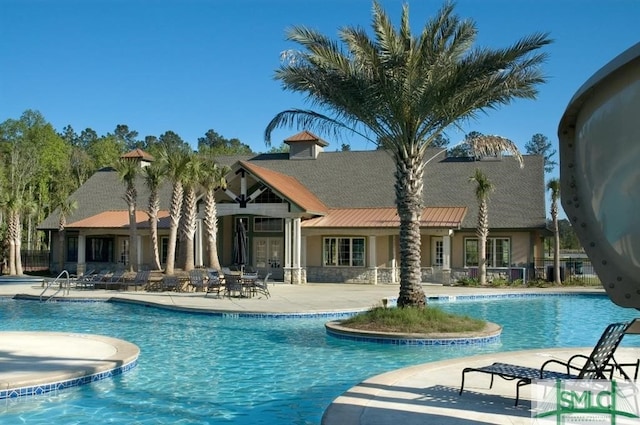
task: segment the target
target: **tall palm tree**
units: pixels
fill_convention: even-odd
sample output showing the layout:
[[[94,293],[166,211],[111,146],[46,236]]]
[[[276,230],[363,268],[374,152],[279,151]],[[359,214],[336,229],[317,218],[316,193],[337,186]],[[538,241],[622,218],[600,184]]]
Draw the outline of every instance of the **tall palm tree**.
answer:
[[[19,200],[16,198],[9,198],[6,203],[7,219],[7,238],[9,242],[9,261],[8,266],[10,275],[22,275],[21,265],[17,264],[20,262],[20,247],[16,245],[16,241],[19,241],[19,229],[20,225],[19,214]]]
[[[486,247],[489,229],[488,201],[490,192],[493,191],[494,187],[483,172],[479,169],[476,169],[474,176],[470,177],[470,181],[476,183],[475,195],[478,202],[478,212],[476,234],[478,238],[478,276],[480,285],[486,285],[487,277],[487,258]]]
[[[182,149],[169,150],[163,149],[160,153],[159,158],[166,170],[166,174],[173,187],[172,192],[170,208],[170,229],[165,270],[165,275],[173,275],[175,266],[175,255],[177,238],[183,199],[183,188],[182,181],[188,161],[188,152]]]
[[[59,212],[58,235],[59,248],[58,249],[58,262],[60,269],[60,273],[64,268],[64,248],[66,221],[69,216],[78,208],[77,200],[64,197],[59,204]]]
[[[124,198],[128,207],[129,227],[130,231],[129,236],[129,271],[132,272],[138,270],[137,257],[138,248],[137,245],[137,221],[136,217],[137,199],[136,178],[141,169],[140,165],[136,159],[125,158],[121,158],[115,163],[115,168],[118,173],[120,180],[124,183],[126,188]]]
[[[158,215],[160,208],[160,204],[159,189],[165,177],[165,170],[160,162],[155,161],[143,168],[143,174],[146,185],[150,192],[149,196],[147,213],[149,217],[150,227],[150,233],[153,251],[153,269],[157,270],[161,269],[160,257],[158,239]]]
[[[211,156],[203,158],[203,171],[201,181],[201,185],[204,190],[204,220],[208,251],[208,266],[221,272],[217,249],[217,208],[215,198],[215,190],[219,188],[226,188],[226,181],[225,176],[231,169],[226,166],[219,166]]]
[[[552,219],[552,223],[554,235],[554,259],[553,257],[554,265],[554,283],[558,285],[562,284],[560,273],[560,237],[558,221],[558,201],[560,197],[560,182],[558,178],[553,178],[547,182],[547,189],[551,191],[551,207],[550,211]]]
[[[372,24],[374,37],[370,38],[362,28],[347,27],[340,30],[340,39],[345,47],[317,32],[303,27],[295,27],[288,33],[288,40],[297,43],[303,50],[285,52],[283,65],[275,72],[284,89],[305,94],[309,100],[323,111],[292,109],[278,113],[265,128],[265,140],[269,144],[273,129],[286,126],[336,133],[346,130],[362,135],[387,151],[395,161],[395,201],[400,221],[400,247],[401,261],[399,306],[426,306],[425,296],[421,286],[420,219],[422,211],[425,158],[426,149],[447,128],[467,119],[474,118],[481,112],[508,104],[516,98],[536,98],[536,86],[546,80],[540,69],[546,55],[535,52],[551,42],[546,34],[535,34],[517,41],[514,45],[503,49],[472,48],[477,33],[474,22],[456,17],[452,3],[445,3],[434,18],[427,22],[419,36],[412,36],[409,21],[408,5],[403,6],[400,27],[396,30],[378,3],[374,3]],[[514,144],[502,138],[496,138],[491,145],[481,149],[517,150]],[[477,139],[478,150],[482,139]]]
[[[183,271],[189,271],[195,267],[194,240],[197,223],[197,189],[201,178],[202,170],[200,157],[195,154],[191,154],[187,157],[189,159],[184,172],[182,182],[184,191],[183,195],[182,212],[180,223],[180,238],[184,252],[184,260]]]

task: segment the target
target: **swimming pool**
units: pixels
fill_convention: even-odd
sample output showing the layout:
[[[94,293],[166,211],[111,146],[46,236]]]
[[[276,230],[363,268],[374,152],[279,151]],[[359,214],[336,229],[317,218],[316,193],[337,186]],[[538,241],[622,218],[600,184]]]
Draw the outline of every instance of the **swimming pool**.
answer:
[[[631,319],[639,315],[637,311],[616,307],[605,296],[550,296],[544,297],[445,303],[438,304],[444,309],[488,319],[504,326],[501,342],[485,346],[402,346],[346,341],[327,336],[322,325],[329,319],[291,319],[228,317],[173,312],[133,305],[113,303],[43,303],[2,299],[0,306],[0,330],[30,330],[96,333],[124,339],[137,344],[141,350],[138,368],[115,378],[45,396],[7,401],[0,411],[0,422],[38,424],[247,424],[319,424],[323,412],[333,399],[362,380],[380,373],[409,365],[455,357],[509,350],[561,346],[592,346],[606,325],[611,322]],[[624,346],[640,346],[638,337],[624,340]]]

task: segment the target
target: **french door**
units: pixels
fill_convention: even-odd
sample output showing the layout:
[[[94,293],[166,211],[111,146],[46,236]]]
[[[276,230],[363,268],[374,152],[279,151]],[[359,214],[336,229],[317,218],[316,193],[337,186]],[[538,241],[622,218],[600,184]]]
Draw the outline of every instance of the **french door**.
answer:
[[[255,237],[253,241],[254,251],[254,264],[255,266],[261,274],[272,273],[271,278],[280,280],[284,278],[283,267],[284,258],[283,257],[283,241],[281,237]]]

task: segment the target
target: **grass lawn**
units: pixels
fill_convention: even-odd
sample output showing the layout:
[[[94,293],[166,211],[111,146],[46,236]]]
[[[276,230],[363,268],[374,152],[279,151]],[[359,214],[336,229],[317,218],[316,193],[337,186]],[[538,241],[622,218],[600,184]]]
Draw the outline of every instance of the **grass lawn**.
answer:
[[[423,309],[406,307],[407,308],[393,308],[375,307],[370,310],[340,322],[340,325],[349,328],[371,331],[411,333],[452,333],[480,331],[485,328],[486,322],[482,320],[448,313],[436,307],[427,307]]]

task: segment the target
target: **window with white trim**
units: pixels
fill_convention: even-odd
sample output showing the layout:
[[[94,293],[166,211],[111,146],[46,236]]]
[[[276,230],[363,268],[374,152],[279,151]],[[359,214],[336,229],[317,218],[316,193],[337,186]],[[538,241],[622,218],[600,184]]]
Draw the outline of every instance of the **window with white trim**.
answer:
[[[361,237],[325,237],[323,241],[323,266],[344,266],[363,267],[365,264],[365,238]]]
[[[511,253],[510,238],[487,238],[486,246],[487,266],[493,268],[509,267],[511,263]],[[478,242],[478,238],[465,238],[464,243],[464,267],[477,267],[479,257]]]
[[[256,232],[282,232],[283,228],[283,218],[261,217],[255,217],[253,230]]]

